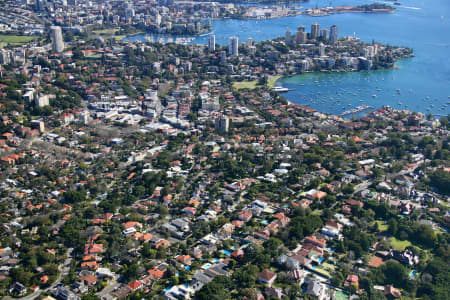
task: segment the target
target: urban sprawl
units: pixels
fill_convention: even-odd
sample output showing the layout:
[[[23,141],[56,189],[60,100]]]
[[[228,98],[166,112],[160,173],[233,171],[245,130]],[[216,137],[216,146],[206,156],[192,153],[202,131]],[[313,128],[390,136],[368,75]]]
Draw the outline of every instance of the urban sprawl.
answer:
[[[287,30],[284,37],[259,42],[230,36],[229,45],[219,46],[211,33],[207,45],[150,41],[124,42],[124,36],[141,32],[180,34],[204,34],[212,29],[206,19],[254,16],[259,8],[211,2],[165,1],[34,1],[0,1],[0,119],[0,296],[4,299],[41,300],[190,299],[449,299],[449,225],[450,165],[449,118],[384,107],[374,109],[361,116],[349,114],[347,118],[322,113],[309,107],[289,102],[281,95],[286,89],[275,83],[282,77],[312,72],[350,72],[393,68],[396,61],[414,55],[410,48],[363,42],[358,38],[339,36],[338,24],[328,28],[299,26],[295,32]],[[288,8],[274,8],[275,16],[294,14]]]

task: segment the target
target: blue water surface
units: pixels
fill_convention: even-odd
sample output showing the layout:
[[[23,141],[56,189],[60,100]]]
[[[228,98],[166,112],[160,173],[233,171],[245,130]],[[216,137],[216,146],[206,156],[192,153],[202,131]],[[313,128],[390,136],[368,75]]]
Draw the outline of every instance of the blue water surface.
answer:
[[[399,69],[339,74],[333,73],[309,74],[280,79],[278,83],[283,86],[297,89],[283,95],[291,102],[307,105],[324,113],[340,114],[345,111],[364,104],[377,108],[384,105],[438,115],[449,115],[450,87],[450,0],[404,0],[401,6],[396,6],[396,12],[391,14],[365,14],[355,13],[339,14],[323,17],[298,16],[264,20],[216,20],[211,22],[217,43],[226,46],[231,36],[237,36],[241,42],[246,42],[249,37],[258,41],[284,36],[287,27],[294,33],[298,25],[304,25],[308,31],[312,23],[317,22],[323,27],[329,28],[333,23],[339,27],[339,36],[356,36],[367,42],[377,41],[386,44],[411,47],[414,51],[415,57],[397,62]],[[358,0],[341,0],[337,1],[313,1],[299,4],[304,7],[354,5],[372,3],[376,1]],[[208,35],[194,37],[192,43],[207,44]],[[126,38],[126,40],[145,40],[145,34]]]

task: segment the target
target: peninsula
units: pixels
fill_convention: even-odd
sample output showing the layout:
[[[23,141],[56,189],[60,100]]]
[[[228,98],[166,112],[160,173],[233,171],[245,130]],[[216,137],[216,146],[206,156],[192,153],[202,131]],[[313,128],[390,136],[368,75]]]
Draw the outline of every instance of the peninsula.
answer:
[[[301,12],[301,14],[316,17],[328,16],[333,14],[348,13],[395,13],[395,8],[389,5],[380,3],[374,3],[374,4],[355,6],[345,6],[331,7],[315,8],[307,9]]]

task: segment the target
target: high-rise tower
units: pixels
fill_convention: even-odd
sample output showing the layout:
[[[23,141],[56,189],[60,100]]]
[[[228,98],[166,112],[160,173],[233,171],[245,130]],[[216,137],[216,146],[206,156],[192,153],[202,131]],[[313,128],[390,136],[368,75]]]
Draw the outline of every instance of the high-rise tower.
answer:
[[[319,36],[320,25],[317,23],[313,23],[311,26],[311,39],[317,39]]]
[[[232,56],[237,56],[239,55],[238,51],[238,47],[239,41],[238,37],[232,37],[230,38],[229,47],[229,55]]]
[[[53,52],[59,53],[63,51],[64,49],[64,45],[61,27],[57,26],[52,26],[51,28],[52,48]]]
[[[332,25],[330,29],[330,36],[329,38],[331,42],[337,42],[338,40],[338,27],[336,25]]]
[[[209,50],[210,52],[214,52],[215,50],[215,44],[216,44],[215,40],[215,36],[216,35],[212,34],[209,36],[208,47],[209,45]]]

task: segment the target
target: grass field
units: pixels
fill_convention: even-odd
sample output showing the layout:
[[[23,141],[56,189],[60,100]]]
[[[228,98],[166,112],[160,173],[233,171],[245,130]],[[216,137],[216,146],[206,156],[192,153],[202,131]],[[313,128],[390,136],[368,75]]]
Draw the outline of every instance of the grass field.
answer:
[[[116,32],[120,29],[105,29],[101,30],[94,30],[93,33],[97,34],[103,37],[104,38],[113,38],[116,40],[121,40],[127,36],[125,35],[116,35]],[[143,32],[136,32],[138,33],[134,33],[134,34],[138,34]]]
[[[338,300],[346,300],[348,299],[347,295],[346,295],[341,291],[337,291],[335,295],[335,298],[333,299]]]
[[[271,88],[273,88],[275,85],[276,81],[280,79],[283,76],[277,75],[275,76],[271,76],[269,77],[267,85]]]
[[[119,30],[117,29],[104,29],[102,30],[94,30],[93,33],[101,35],[113,35]]]
[[[406,240],[404,241],[399,240],[394,237],[391,237],[390,239],[390,243],[391,245],[395,250],[402,251],[407,247],[412,245],[410,241]]]
[[[30,36],[6,35],[0,35],[0,48],[4,47],[9,44],[16,45],[20,45],[31,41],[37,38],[36,37]]]
[[[384,223],[386,222],[382,221],[378,221],[380,220],[374,222],[378,224],[378,227],[381,232],[382,231],[387,231],[388,229],[388,225]]]
[[[321,267],[318,267],[314,270],[318,273],[322,274],[322,275],[327,277],[330,278],[331,276],[331,275],[328,270],[325,269]]]
[[[102,30],[94,30],[93,33],[97,34],[104,38],[111,39],[109,38],[113,38],[116,40],[120,40],[124,38],[126,36],[124,35],[115,35],[115,33],[119,30],[117,29],[104,29]]]
[[[255,81],[247,81],[237,82],[233,82],[233,88],[237,90],[244,89],[255,89],[257,86],[257,80],[253,80]]]
[[[233,82],[233,88],[237,90],[244,89],[250,89],[250,90],[254,89],[259,86],[257,85],[258,81],[256,80],[252,81]],[[273,88],[275,84],[276,81],[282,77],[279,75],[275,75],[277,76],[269,76],[268,80],[267,85],[269,88]]]

